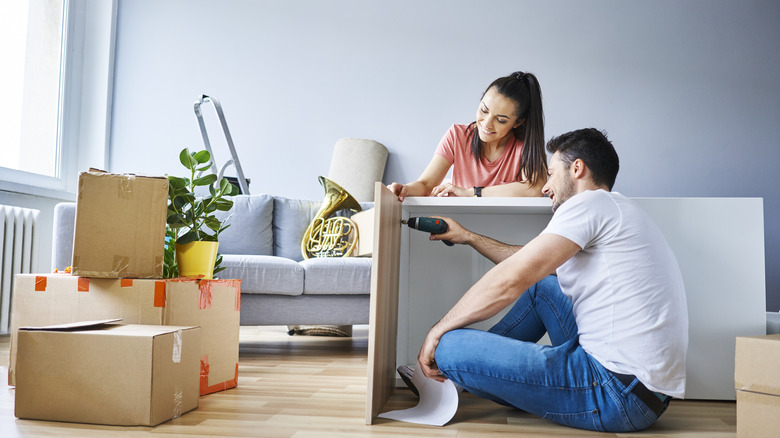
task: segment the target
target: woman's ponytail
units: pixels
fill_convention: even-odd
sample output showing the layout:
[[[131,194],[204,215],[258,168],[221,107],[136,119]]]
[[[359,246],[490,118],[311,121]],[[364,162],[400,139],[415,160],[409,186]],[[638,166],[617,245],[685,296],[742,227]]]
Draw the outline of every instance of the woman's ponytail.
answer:
[[[531,73],[524,73],[518,72],[516,77],[528,87],[528,96],[527,109],[524,123],[517,130],[516,134],[524,134],[524,142],[520,170],[517,179],[523,181],[522,174],[532,187],[546,178],[547,168],[547,159],[545,151],[544,122],[544,116],[542,102],[541,88],[536,77]]]

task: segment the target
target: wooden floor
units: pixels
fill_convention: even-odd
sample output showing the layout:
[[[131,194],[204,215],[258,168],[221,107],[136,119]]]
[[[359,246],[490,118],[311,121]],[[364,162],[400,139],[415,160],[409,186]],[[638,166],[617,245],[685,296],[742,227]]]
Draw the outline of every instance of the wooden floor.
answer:
[[[121,433],[121,437],[147,436],[286,437],[302,438],[315,437],[461,437],[485,438],[503,436],[532,437],[603,437],[612,436],[671,437],[735,437],[736,405],[732,402],[674,401],[661,419],[648,430],[635,434],[600,434],[559,426],[529,414],[503,407],[467,394],[462,395],[459,409],[453,420],[444,427],[424,426],[382,419],[370,426],[365,425],[367,327],[355,327],[353,338],[337,338],[288,336],[283,327],[241,327],[239,379],[237,388],[201,397],[199,409],[156,427],[118,427],[23,420],[16,419],[13,413],[14,389],[7,386],[7,366],[0,366],[0,437],[111,437]],[[398,389],[388,405],[387,410],[411,407],[417,404],[410,391]],[[0,364],[8,364],[8,336],[0,337]]]

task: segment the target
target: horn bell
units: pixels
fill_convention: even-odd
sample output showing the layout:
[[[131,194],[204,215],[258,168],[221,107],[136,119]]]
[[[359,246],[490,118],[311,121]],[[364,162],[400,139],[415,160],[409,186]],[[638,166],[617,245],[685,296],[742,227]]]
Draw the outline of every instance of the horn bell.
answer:
[[[319,176],[318,180],[325,190],[325,195],[321,206],[314,218],[305,231],[301,243],[301,252],[304,259],[308,259],[312,257],[342,257],[349,256],[354,248],[357,238],[357,228],[352,220],[348,218],[330,218],[332,214],[340,210],[347,209],[354,211],[363,210],[358,201],[337,183],[323,176]]]

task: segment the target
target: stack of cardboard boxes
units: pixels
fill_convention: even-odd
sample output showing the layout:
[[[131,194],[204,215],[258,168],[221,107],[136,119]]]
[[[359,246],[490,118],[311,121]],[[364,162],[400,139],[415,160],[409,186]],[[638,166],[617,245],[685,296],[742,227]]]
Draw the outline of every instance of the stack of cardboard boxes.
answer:
[[[240,280],[162,279],[162,274],[168,183],[167,178],[85,172],[80,175],[73,255],[72,274],[20,274],[15,279],[13,300],[9,384],[16,386],[16,415],[21,418],[119,425],[156,425],[197,408],[199,396],[235,387],[238,376],[238,343],[240,300]]]

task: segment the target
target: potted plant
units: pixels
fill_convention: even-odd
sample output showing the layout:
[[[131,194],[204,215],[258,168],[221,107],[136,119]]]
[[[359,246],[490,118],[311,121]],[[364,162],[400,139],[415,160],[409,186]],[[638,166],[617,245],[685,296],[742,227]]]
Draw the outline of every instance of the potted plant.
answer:
[[[230,211],[234,202],[226,197],[238,194],[238,187],[232,184],[226,179],[213,173],[206,173],[213,165],[209,151],[190,152],[188,148],[184,148],[179,155],[179,159],[183,166],[191,172],[189,178],[169,176],[169,188],[167,218],[168,231],[166,235],[165,273],[166,277],[181,276],[209,278],[224,268],[220,268],[217,251],[219,234],[229,226],[214,215],[215,211]],[[200,194],[196,193],[196,188],[208,189],[208,193]]]

